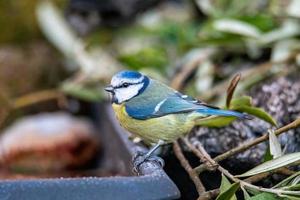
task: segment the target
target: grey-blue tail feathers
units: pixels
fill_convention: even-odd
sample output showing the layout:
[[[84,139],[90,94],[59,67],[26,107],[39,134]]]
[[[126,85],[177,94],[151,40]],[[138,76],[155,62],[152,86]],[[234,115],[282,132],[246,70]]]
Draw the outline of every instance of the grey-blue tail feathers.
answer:
[[[209,115],[226,116],[231,116],[244,119],[253,119],[253,117],[247,114],[242,113],[235,111],[231,110],[227,110],[217,109],[208,108],[206,109],[199,109],[198,112]]]

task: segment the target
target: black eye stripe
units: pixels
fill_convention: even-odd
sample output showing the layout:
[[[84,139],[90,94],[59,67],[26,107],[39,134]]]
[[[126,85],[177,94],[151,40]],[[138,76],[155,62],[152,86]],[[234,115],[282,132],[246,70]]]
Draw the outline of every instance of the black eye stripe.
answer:
[[[137,85],[142,83],[142,80],[141,82],[133,83],[127,83],[127,82],[122,84],[118,86],[115,86],[114,89],[122,88],[126,88],[130,86],[131,85]],[[126,86],[123,85],[126,84]]]

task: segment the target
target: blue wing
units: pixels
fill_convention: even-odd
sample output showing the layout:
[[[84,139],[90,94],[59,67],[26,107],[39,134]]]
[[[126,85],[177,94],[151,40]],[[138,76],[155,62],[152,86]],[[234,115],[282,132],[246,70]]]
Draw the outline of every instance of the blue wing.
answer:
[[[207,115],[214,115],[231,116],[242,117],[245,115],[234,111],[226,110],[222,110],[216,107],[210,106],[202,102],[192,98],[186,95],[182,95],[181,93],[177,92],[167,96],[166,98],[160,99],[152,99],[152,101],[136,102],[133,104],[126,104],[126,111],[130,117],[137,119],[141,119],[142,120],[152,118],[159,117],[170,114],[181,113],[193,112],[195,111]]]

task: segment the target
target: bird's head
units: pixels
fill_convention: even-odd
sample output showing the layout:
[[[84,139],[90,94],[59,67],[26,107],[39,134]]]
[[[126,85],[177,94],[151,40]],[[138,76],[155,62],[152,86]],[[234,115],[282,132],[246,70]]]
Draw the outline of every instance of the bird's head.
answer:
[[[120,71],[112,77],[111,84],[105,88],[106,91],[111,93],[112,95],[112,102],[119,104],[123,102],[127,101],[140,94],[145,90],[148,85],[150,81],[148,77],[138,72],[132,71]]]

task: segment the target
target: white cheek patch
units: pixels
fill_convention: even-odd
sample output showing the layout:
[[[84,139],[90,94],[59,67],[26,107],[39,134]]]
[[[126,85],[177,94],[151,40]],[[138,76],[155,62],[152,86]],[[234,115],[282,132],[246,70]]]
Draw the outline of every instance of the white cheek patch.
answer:
[[[129,87],[125,88],[121,88],[115,89],[115,96],[119,104],[120,103],[121,103],[130,99],[137,95],[139,91],[143,86],[143,83],[135,85],[130,85]]]

